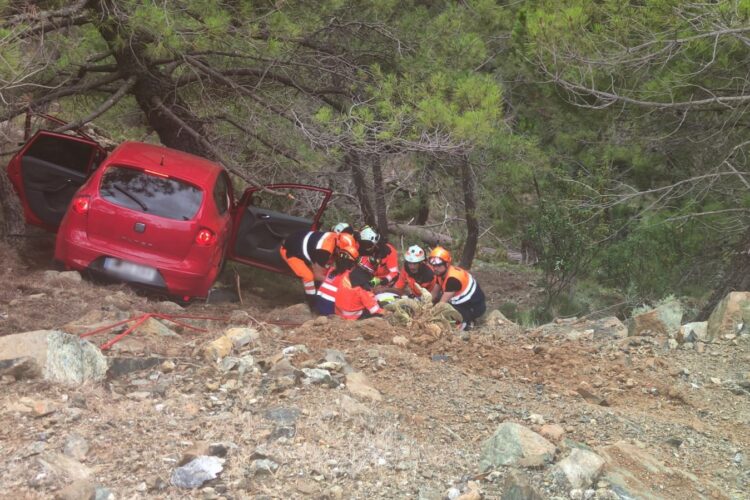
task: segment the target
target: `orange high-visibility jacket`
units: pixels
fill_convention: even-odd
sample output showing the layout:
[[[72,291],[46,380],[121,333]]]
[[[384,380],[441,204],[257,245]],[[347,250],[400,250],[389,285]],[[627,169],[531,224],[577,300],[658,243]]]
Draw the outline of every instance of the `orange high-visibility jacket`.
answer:
[[[294,233],[287,238],[283,245],[287,258],[291,257],[295,257],[303,260],[309,264],[314,262],[320,265],[325,265],[335,251],[337,239],[337,234],[332,232],[307,231],[305,232]],[[322,262],[323,259],[316,259],[316,253],[320,253],[320,251],[327,252],[326,262]]]
[[[399,275],[398,252],[393,245],[387,242],[383,254],[379,255],[380,259],[380,265],[376,270],[374,276],[380,278],[389,283],[393,283]]]
[[[366,309],[371,314],[379,314],[383,312],[373,293],[359,286],[353,286],[350,279],[351,270],[344,272],[335,297],[336,314],[344,319],[355,320],[359,318]]]
[[[450,266],[447,272],[443,275],[442,279],[438,277],[438,282],[445,293],[446,289],[446,284],[449,278],[455,278],[460,282],[461,286],[460,290],[449,300],[449,303],[456,305],[464,303],[470,300],[476,291],[477,287],[477,284],[472,275],[468,272],[456,266]]]

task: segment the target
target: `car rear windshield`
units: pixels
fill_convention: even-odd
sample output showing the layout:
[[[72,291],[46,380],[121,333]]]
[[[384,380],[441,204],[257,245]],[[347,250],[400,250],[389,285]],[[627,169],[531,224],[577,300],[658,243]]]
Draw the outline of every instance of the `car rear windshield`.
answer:
[[[117,166],[111,166],[104,172],[100,186],[100,193],[103,198],[115,204],[134,210],[175,220],[189,220],[193,218],[201,205],[203,194],[199,188],[178,179],[166,177],[143,170],[133,168]]]

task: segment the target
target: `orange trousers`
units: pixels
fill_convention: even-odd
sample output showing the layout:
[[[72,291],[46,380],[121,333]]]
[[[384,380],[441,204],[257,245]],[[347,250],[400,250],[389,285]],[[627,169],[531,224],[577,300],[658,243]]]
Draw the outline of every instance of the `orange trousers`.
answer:
[[[280,253],[283,259],[298,278],[299,277],[303,284],[306,295],[315,295],[316,293],[314,279],[314,275],[310,266],[302,259],[295,257],[288,257],[285,248],[281,247],[280,249]]]

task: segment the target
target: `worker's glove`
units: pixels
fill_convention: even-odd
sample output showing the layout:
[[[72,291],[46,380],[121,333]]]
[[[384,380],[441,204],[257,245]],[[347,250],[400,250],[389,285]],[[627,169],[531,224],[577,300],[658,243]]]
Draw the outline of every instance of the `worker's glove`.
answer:
[[[375,287],[381,284],[381,279],[377,277],[372,277],[374,278],[371,278],[370,282],[369,282],[371,286]]]

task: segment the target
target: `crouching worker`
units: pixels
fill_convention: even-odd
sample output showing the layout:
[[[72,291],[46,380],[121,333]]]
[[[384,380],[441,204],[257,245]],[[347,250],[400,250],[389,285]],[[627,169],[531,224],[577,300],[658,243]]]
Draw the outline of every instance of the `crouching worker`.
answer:
[[[461,314],[463,321],[458,328],[462,330],[469,330],[473,325],[474,321],[482,315],[486,310],[485,296],[479,285],[470,273],[452,264],[452,257],[449,251],[444,248],[438,246],[430,252],[428,260],[437,278],[437,284],[433,290],[433,302],[447,302]]]
[[[437,280],[435,274],[426,261],[426,254],[424,250],[417,245],[413,245],[406,250],[404,258],[404,265],[396,282],[393,287],[398,293],[412,297],[420,297],[419,287],[423,288],[431,292],[435,287]]]
[[[339,242],[335,253],[333,266],[328,270],[325,278],[318,288],[316,308],[317,313],[323,315],[333,315],[335,312],[335,307],[336,299],[341,282],[346,272],[353,269],[359,256],[357,245],[353,236],[349,235],[343,236],[339,237]]]
[[[331,232],[323,232],[302,230],[290,234],[283,242],[280,248],[280,253],[282,258],[293,272],[303,283],[306,301],[312,310],[315,306],[317,289],[316,282],[321,283],[325,278],[327,268],[336,248],[339,234]]]
[[[372,258],[360,259],[355,268],[345,272],[338,288],[335,303],[336,314],[344,319],[351,320],[361,319],[383,315],[385,311],[381,308],[372,291],[369,283],[378,265],[377,259]]]

